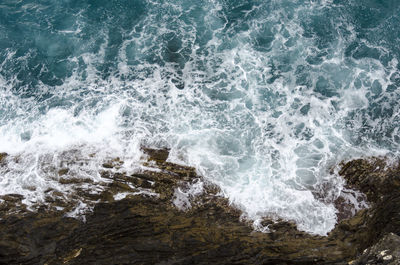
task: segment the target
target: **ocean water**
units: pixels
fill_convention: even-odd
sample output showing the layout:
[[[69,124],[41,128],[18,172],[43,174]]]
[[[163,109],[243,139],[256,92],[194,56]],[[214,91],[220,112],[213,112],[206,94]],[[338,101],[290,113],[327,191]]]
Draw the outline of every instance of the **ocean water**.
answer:
[[[385,155],[396,158],[399,154],[400,96],[400,0],[210,0],[118,0],[0,0],[0,152],[6,152],[17,158],[8,162],[8,167],[0,169],[0,194],[16,193],[23,194],[28,205],[42,200],[46,190],[51,188],[69,192],[58,183],[54,172],[67,165],[76,175],[101,181],[98,171],[103,160],[117,155],[125,161],[125,169],[134,171],[141,166],[141,146],[171,149],[170,161],[195,166],[201,175],[220,186],[224,195],[258,226],[260,219],[266,216],[294,221],[301,230],[323,236],[335,226],[337,211],[332,202],[344,192],[344,182],[335,172],[336,165],[342,160],[373,155]]]

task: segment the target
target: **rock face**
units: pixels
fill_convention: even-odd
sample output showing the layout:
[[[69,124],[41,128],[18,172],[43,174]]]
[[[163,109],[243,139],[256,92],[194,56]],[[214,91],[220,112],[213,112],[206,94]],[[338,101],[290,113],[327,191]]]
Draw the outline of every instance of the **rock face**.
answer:
[[[351,264],[363,265],[361,264],[379,264],[396,265],[400,264],[400,237],[393,233],[389,233],[379,240],[378,243],[363,251],[363,254],[355,261]]]
[[[102,176],[110,180],[100,194],[92,194],[87,191],[78,189],[70,199],[54,195],[56,199],[49,198],[48,204],[40,206],[37,211],[30,211],[21,203],[22,197],[16,194],[2,196],[0,206],[0,264],[7,264],[367,264],[380,264],[399,264],[400,201],[399,176],[399,167],[388,168],[383,160],[356,160],[344,164],[340,173],[348,181],[349,185],[366,193],[373,206],[363,210],[350,219],[342,220],[327,237],[313,236],[297,230],[295,225],[287,222],[273,222],[265,219],[272,233],[257,232],[245,221],[240,221],[241,212],[230,206],[227,200],[219,196],[219,189],[201,179],[192,168],[166,162],[168,150],[144,149],[150,156],[142,172],[130,175],[112,170],[124,163],[117,158],[103,164]],[[73,207],[69,201],[77,196],[88,205],[95,201],[92,212],[86,214],[86,220],[68,217],[67,213]],[[61,169],[58,174],[67,185],[81,181],[73,178],[63,178],[69,169]],[[188,194],[194,188],[199,191]]]
[[[400,264],[399,250],[400,250],[399,238],[400,232],[400,164],[388,165],[384,159],[375,158],[369,159],[360,159],[351,161],[343,165],[340,173],[347,181],[350,186],[358,189],[364,193],[372,204],[372,208],[356,216],[361,216],[363,227],[355,233],[359,234],[358,238],[359,250],[364,249],[363,254],[355,260],[353,264]]]

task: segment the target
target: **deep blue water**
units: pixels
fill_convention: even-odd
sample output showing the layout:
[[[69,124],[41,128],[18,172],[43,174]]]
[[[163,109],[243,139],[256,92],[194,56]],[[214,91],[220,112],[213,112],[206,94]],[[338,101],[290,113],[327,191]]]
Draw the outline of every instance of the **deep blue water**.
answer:
[[[400,0],[345,0],[183,1],[95,0],[87,1],[63,0],[33,1],[1,0],[0,5],[0,150],[23,157],[23,165],[17,165],[0,176],[0,193],[18,192],[40,201],[41,192],[54,183],[46,171],[49,164],[58,167],[57,158],[78,147],[84,155],[94,152],[104,153],[104,157],[118,155],[132,162],[133,168],[140,159],[140,146],[171,147],[171,161],[194,165],[202,175],[221,186],[226,196],[254,220],[264,216],[276,216],[296,221],[300,229],[322,235],[333,228],[336,218],[332,201],[343,192],[343,182],[339,177],[328,173],[340,160],[371,155],[388,155],[397,158],[399,149],[400,101]],[[326,201],[317,200],[315,193],[326,192]],[[26,187],[37,185],[36,192]]]

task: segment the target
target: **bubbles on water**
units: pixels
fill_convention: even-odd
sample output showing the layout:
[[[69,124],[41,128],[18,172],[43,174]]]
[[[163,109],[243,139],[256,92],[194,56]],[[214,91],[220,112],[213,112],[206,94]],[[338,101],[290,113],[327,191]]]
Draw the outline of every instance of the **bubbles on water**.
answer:
[[[50,28],[39,25],[38,30],[47,34],[45,38],[28,27],[26,32],[31,32],[27,46],[14,49],[10,46],[1,52],[0,79],[0,151],[21,155],[23,162],[2,177],[3,192],[16,192],[39,198],[42,191],[54,184],[43,171],[46,165],[59,167],[52,154],[80,148],[84,157],[94,152],[117,155],[135,164],[140,158],[139,145],[171,148],[170,160],[195,166],[202,175],[220,186],[225,195],[251,219],[258,220],[265,216],[274,216],[295,221],[301,230],[325,235],[336,223],[336,211],[332,202],[340,193],[343,183],[339,177],[328,173],[329,169],[343,159],[365,155],[380,154],[395,150],[399,143],[398,130],[398,62],[387,47],[359,36],[359,30],[340,1],[249,1],[245,2],[219,1],[194,2],[186,1],[145,1],[116,5],[100,2],[93,6],[82,4],[66,9],[66,16],[60,19],[54,10],[46,13]],[[320,200],[315,195],[325,183],[329,183],[329,200]],[[85,175],[94,174],[99,161],[87,164],[94,169]],[[33,193],[24,183],[40,187]],[[15,43],[16,39],[9,37],[8,43]]]

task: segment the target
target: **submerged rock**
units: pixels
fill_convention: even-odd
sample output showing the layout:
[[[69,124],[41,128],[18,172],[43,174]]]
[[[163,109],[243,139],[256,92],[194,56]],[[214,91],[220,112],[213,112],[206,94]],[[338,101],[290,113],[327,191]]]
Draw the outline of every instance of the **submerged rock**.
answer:
[[[342,220],[327,237],[315,236],[297,230],[294,223],[264,219],[263,224],[269,227],[271,233],[262,233],[254,230],[249,222],[241,220],[241,211],[229,204],[228,200],[220,196],[219,189],[198,176],[193,168],[167,162],[168,150],[143,149],[149,156],[146,170],[132,174],[117,171],[123,162],[116,158],[107,162],[100,175],[109,181],[102,183],[95,183],[71,176],[66,178],[68,171],[59,172],[60,182],[75,188],[67,195],[54,190],[48,190],[46,204],[38,205],[36,211],[30,211],[21,203],[22,196],[9,194],[1,197],[0,230],[0,264],[7,264],[285,264],[360,264],[371,263],[394,264],[399,261],[398,236],[400,225],[400,197],[398,181],[400,171],[398,167],[388,167],[383,160],[354,160],[343,165],[340,173],[351,186],[367,194],[371,207],[358,212],[354,217]],[[76,205],[91,206],[93,211],[86,213],[85,219],[72,218],[70,213],[80,208]],[[101,185],[101,192],[93,193],[81,185]],[[185,196],[179,199],[185,201],[190,206],[177,208],[178,196]]]

